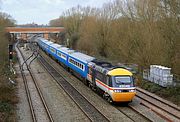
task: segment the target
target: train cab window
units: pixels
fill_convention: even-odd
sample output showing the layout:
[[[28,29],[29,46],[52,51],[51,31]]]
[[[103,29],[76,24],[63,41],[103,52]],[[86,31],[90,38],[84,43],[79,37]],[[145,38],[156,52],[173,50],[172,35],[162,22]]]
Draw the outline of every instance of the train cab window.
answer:
[[[112,83],[113,87],[127,87],[125,88],[129,87],[133,87],[134,85],[133,79],[132,76],[116,76],[112,78],[113,82]]]
[[[115,82],[118,84],[126,84],[131,83],[131,78],[126,76],[123,77],[123,76],[119,77],[115,77]]]

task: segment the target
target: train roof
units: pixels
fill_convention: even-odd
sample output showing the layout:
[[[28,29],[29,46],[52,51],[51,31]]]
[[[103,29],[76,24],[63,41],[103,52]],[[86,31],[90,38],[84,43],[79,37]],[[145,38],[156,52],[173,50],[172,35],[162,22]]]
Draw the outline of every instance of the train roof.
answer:
[[[91,62],[95,63],[97,65],[102,67],[105,68],[109,69],[114,67],[111,63],[103,61],[96,59]]]
[[[103,61],[96,59],[92,61],[88,64],[93,67],[100,72],[103,73],[107,74],[108,73],[110,75],[116,75],[120,72],[122,73],[120,74],[132,75],[129,73],[131,73],[126,67],[122,66],[115,66],[108,62]]]
[[[81,61],[85,63],[87,63],[95,59],[94,57],[87,55],[79,52],[75,52],[71,54],[70,55],[70,56]]]
[[[45,42],[49,41],[41,37],[38,37],[37,39],[44,42]]]
[[[63,46],[55,43],[50,45],[52,46],[50,47],[58,48],[62,48]]]
[[[97,59],[95,59],[91,61],[88,65],[91,67],[92,67],[98,71],[104,74],[107,74],[110,70],[114,68],[114,67],[111,63],[102,61]]]
[[[66,54],[70,54],[76,51],[74,50],[72,50],[66,47],[61,47],[63,48],[56,49]]]
[[[53,42],[49,41],[45,41],[44,43],[48,45],[55,44]]]

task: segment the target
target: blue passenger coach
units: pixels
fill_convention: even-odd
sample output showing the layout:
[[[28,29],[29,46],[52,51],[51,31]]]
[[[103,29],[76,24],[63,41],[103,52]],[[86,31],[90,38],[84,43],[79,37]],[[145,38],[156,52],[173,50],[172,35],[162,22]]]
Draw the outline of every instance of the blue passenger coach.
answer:
[[[45,42],[45,50],[49,55],[50,53],[50,45],[54,43],[52,42],[49,41]]]
[[[68,59],[69,67],[70,68],[81,75],[84,79],[85,78],[87,77],[88,65],[89,62],[95,59],[95,58],[79,52],[75,52],[71,54],[70,54]]]
[[[56,53],[58,61],[62,63],[68,67],[69,66],[68,63],[68,58],[69,54],[74,53],[72,52],[76,52],[75,51],[65,47],[64,47],[57,49],[57,55]]]
[[[57,59],[58,58],[57,55],[57,50],[60,48],[62,48],[62,45],[59,45],[54,43],[50,45],[49,48],[50,52],[49,50],[50,55],[51,55],[55,58]]]
[[[45,49],[45,44],[46,46],[45,42],[48,42],[48,40],[41,38],[37,38],[37,41],[40,46],[44,51]]]

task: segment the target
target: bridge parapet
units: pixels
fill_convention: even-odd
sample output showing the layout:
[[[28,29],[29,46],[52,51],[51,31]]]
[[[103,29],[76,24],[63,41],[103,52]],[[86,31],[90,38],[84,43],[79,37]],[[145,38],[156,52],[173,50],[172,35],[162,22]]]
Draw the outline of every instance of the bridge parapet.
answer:
[[[8,32],[12,34],[18,34],[22,35],[20,36],[23,40],[27,40],[27,34],[43,34],[43,35],[47,40],[48,38],[50,33],[59,33],[63,31],[64,31],[64,27],[7,27],[6,30],[6,32]]]

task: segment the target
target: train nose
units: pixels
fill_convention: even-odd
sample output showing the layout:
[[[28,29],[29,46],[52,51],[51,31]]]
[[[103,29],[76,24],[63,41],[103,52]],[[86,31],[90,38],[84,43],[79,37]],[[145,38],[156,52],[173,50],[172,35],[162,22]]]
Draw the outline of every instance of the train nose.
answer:
[[[113,101],[118,102],[126,102],[131,101],[134,97],[136,93],[137,92],[129,92],[121,93],[123,92],[119,93],[114,92],[112,95],[112,97]]]

